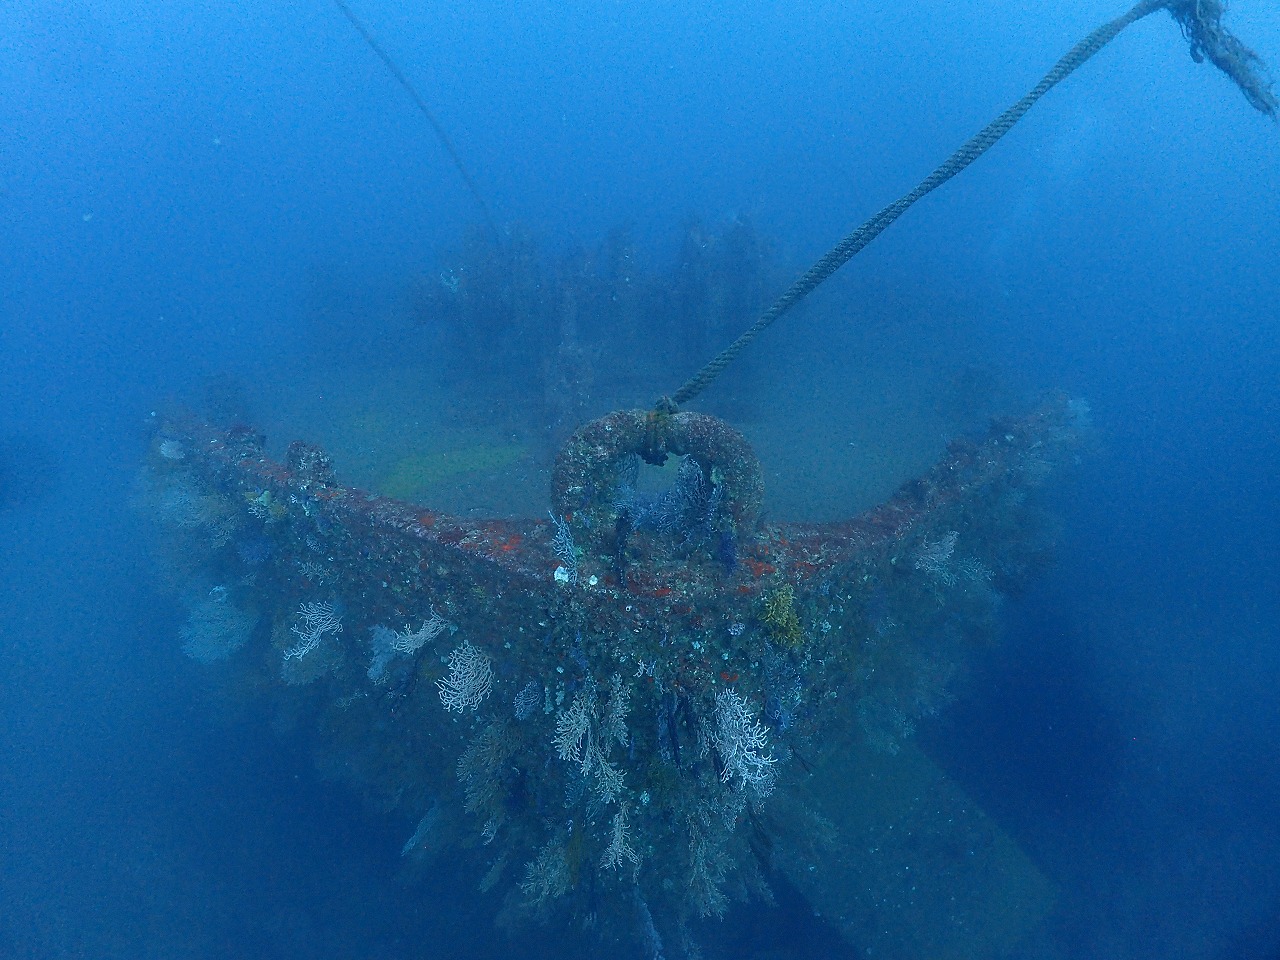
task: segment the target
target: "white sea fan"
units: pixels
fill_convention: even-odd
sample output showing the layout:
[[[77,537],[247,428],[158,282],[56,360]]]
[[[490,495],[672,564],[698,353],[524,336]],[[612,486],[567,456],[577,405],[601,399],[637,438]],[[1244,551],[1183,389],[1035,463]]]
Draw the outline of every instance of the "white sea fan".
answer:
[[[341,619],[333,602],[302,603],[297,613],[298,621],[291,626],[291,632],[298,636],[298,643],[286,650],[284,656],[285,660],[300,659],[313,651],[327,634],[336,634],[343,631]]]
[[[513,701],[513,711],[516,719],[522,721],[528,719],[543,703],[543,686],[537,680],[530,680],[518,693]]]
[[[936,581],[946,586],[953,586],[956,582],[956,574],[952,566],[952,559],[958,536],[958,531],[951,531],[937,541],[930,541],[926,536],[916,552],[913,566],[917,570],[921,571]]]
[[[571,584],[577,584],[579,578],[577,549],[573,539],[572,532],[564,519],[550,514],[554,532],[552,548],[561,565],[556,569],[556,581]]]
[[[468,641],[464,642],[449,655],[450,676],[436,681],[442,703],[448,711],[461,713],[467,710],[474,710],[491,695],[493,678],[492,663],[489,657]]]
[[[616,869],[625,861],[637,866],[640,858],[630,844],[630,836],[627,805],[623,804],[613,819],[611,831],[611,839],[600,861],[602,869]]]
[[[729,782],[736,777],[741,788],[750,788],[760,797],[768,796],[774,788],[775,778],[772,767],[776,760],[768,750],[768,728],[757,721],[748,701],[731,689],[724,689],[717,695],[715,717],[717,726],[711,736],[712,744],[722,760],[722,781]]]
[[[629,741],[626,719],[629,711],[631,690],[619,673],[612,677],[610,694],[605,707],[605,716],[601,726],[601,739],[606,749],[611,742],[624,747]]]
[[[391,641],[392,648],[401,655],[411,655],[451,626],[431,608],[429,619],[425,620],[418,630],[411,630],[407,624],[404,631],[395,632],[394,637]]]
[[[624,790],[624,773],[598,753],[594,752],[592,757],[595,777],[595,787],[596,793],[602,803],[607,805],[617,800]]]
[[[590,697],[584,692],[579,692],[569,708],[558,713],[556,721],[556,733],[553,741],[560,759],[583,763],[585,772],[586,766],[594,751],[591,733],[591,723],[594,712],[594,698]]]

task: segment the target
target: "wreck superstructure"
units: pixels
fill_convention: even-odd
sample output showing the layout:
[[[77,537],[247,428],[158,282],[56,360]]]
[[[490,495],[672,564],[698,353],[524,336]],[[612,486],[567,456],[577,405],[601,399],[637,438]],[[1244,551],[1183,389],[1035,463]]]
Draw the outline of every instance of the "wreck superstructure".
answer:
[[[767,896],[771,877],[783,875],[859,944],[913,932],[935,955],[947,955],[947,923],[969,941],[1008,946],[1021,927],[990,922],[989,899],[966,906],[951,892],[950,919],[933,915],[928,935],[914,914],[932,912],[922,879],[889,915],[884,884],[904,863],[868,860],[865,831],[881,831],[897,796],[901,814],[927,794],[952,813],[951,824],[975,848],[953,865],[958,876],[987,857],[1016,858],[998,829],[967,807],[908,741],[915,722],[939,708],[968,649],[995,637],[1001,596],[1024,581],[1051,545],[1033,497],[1054,469],[1074,456],[1082,428],[1080,406],[1055,397],[1027,415],[996,420],[984,437],[952,441],[942,461],[878,507],[844,522],[817,524],[760,522],[761,472],[747,441],[720,420],[695,414],[616,413],[582,427],[560,451],[547,519],[467,521],[341,485],[325,452],[294,442],[282,463],[269,459],[262,436],[176,416],[156,424],[148,471],[150,501],[190,607],[182,638],[188,652],[288,709],[316,732],[326,763],[383,805],[417,821],[405,855],[465,847],[484,870],[481,886],[511,919],[556,913],[604,931],[628,931],[640,951],[685,938],[689,918],[722,914],[733,897]],[[635,481],[641,462],[680,457],[668,489],[646,493]],[[1016,909],[1029,917],[1043,908],[1046,884],[1024,863]],[[880,820],[863,813],[888,803]]]

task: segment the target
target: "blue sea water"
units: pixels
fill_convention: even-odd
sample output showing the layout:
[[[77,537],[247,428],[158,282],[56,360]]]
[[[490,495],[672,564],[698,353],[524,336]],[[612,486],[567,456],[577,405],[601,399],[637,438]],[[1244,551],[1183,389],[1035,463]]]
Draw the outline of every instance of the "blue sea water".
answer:
[[[12,2],[0,10],[0,128],[3,132],[0,261],[0,958],[566,956],[584,950],[558,932],[496,929],[493,907],[445,866],[425,877],[401,863],[406,828],[316,772],[308,745],[277,726],[262,703],[219,701],[179,647],[180,606],[153,557],[136,507],[150,411],[198,394],[210,376],[244,383],[250,406],[284,442],[379,389],[418,349],[426,383],[434,366],[404,303],[410,281],[478,220],[471,198],[420,115],[335,6]],[[1160,13],[1130,29],[1048,97],[984,159],[903,217],[807,306],[771,330],[756,364],[812,362],[815,421],[856,424],[882,385],[903,420],[878,424],[894,437],[937,430],[926,408],[954,368],[977,364],[1024,388],[1062,388],[1090,402],[1096,439],[1055,501],[1063,532],[1055,566],[1006,607],[1004,643],[977,653],[957,702],[919,731],[920,742],[1060,887],[1058,904],[1021,953],[1035,959],[1280,956],[1280,613],[1277,419],[1280,415],[1280,136],[1217,71],[1192,62],[1173,22]],[[690,214],[714,223],[748,215],[792,274],[919,178],[1023,91],[1070,45],[1120,8],[1095,0],[1042,11],[1020,4],[476,3],[463,6],[368,3],[355,7],[447,128],[500,224],[524,223],[549,245],[594,242],[621,223],[660,260]],[[708,957],[855,956],[796,896],[782,892],[776,910],[732,912],[702,935]],[[1280,64],[1280,11],[1239,0],[1228,22],[1264,59]],[[822,456],[876,459],[878,450],[835,442]]]

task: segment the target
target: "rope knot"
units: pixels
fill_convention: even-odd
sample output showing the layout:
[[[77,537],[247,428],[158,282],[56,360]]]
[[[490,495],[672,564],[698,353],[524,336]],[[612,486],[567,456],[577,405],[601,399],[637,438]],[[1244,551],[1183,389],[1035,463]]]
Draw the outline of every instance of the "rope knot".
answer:
[[[661,466],[666,462],[668,446],[668,429],[672,413],[663,407],[661,400],[656,408],[646,415],[644,439],[639,454],[645,462],[655,466]]]

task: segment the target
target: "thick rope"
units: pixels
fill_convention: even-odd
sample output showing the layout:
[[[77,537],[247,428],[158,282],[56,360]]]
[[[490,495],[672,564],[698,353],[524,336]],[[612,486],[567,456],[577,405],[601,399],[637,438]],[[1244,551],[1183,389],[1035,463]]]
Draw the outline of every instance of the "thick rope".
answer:
[[[429,123],[439,141],[453,162],[479,209],[491,233],[495,243],[499,242],[500,234],[493,218],[477,186],[449,137],[414,86],[343,0],[334,0],[335,4],[414,102],[419,111]]]
[[[1222,8],[1216,0],[1142,0],[1123,15],[1097,28],[1062,57],[1034,88],[964,144],[910,192],[879,211],[830,250],[773,303],[757,321],[670,397],[659,400],[657,409],[671,411],[697,396],[763,331],[816,288],[881,233],[917,201],[965,169],[1007,133],[1041,97],[1088,60],[1127,27],[1159,9],[1169,8],[1192,45],[1192,56],[1199,60],[1207,56],[1234,80],[1256,108],[1273,116],[1276,102],[1250,68],[1258,59],[1219,26]]]

